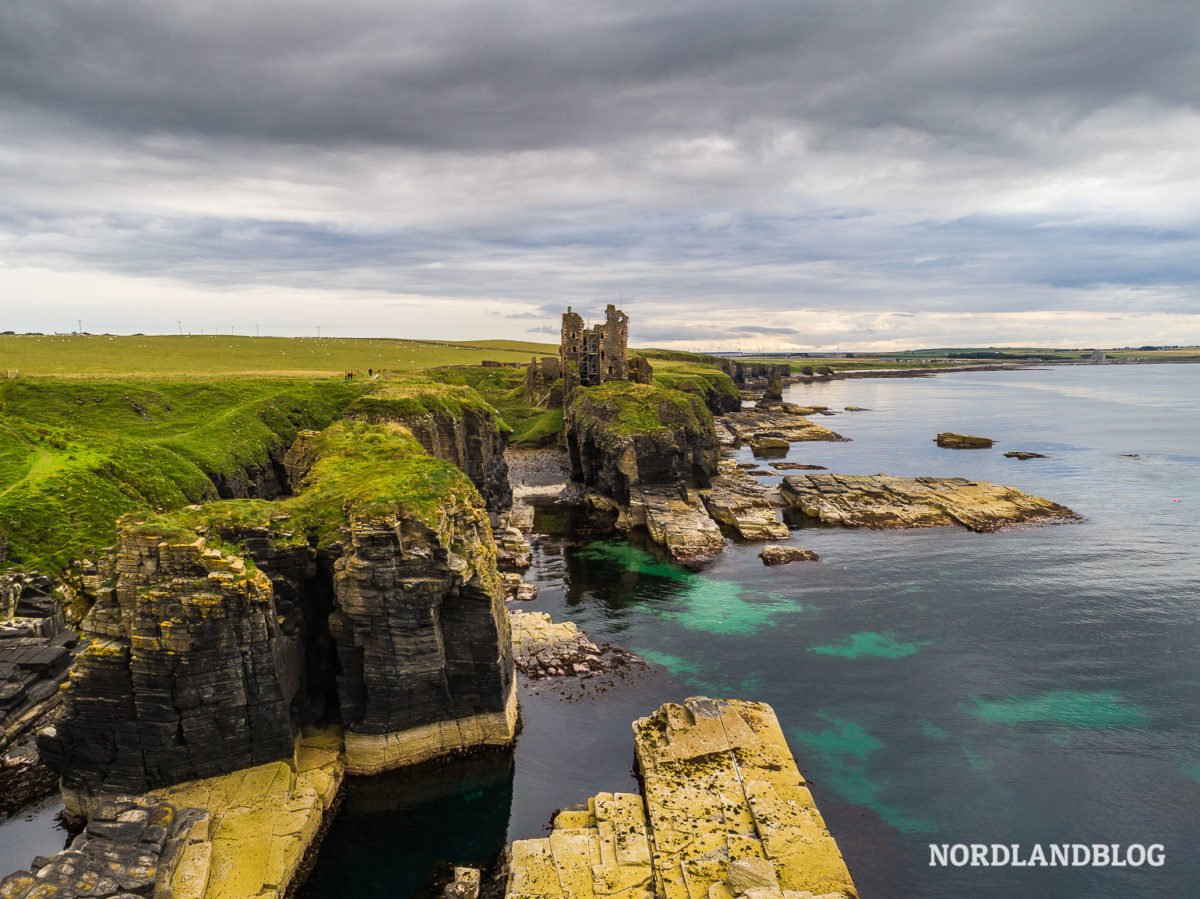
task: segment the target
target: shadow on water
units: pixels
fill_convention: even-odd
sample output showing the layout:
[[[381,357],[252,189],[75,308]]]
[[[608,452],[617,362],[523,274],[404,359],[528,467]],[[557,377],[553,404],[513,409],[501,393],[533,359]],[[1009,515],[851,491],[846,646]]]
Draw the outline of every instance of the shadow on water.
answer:
[[[314,899],[356,899],[371,896],[417,896],[446,863],[486,867],[504,848],[513,797],[514,758],[512,752],[486,752],[443,764],[425,765],[375,777],[347,779],[342,807],[321,848],[316,867],[297,895]]]

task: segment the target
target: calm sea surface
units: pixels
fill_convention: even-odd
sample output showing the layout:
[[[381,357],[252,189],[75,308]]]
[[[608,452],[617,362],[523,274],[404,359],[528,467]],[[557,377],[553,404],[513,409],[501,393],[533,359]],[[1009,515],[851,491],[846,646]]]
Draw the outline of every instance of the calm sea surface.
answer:
[[[569,517],[548,511],[539,520],[558,535],[539,542],[531,575],[542,593],[525,607],[576,621],[596,639],[620,643],[656,663],[651,671],[609,690],[565,698],[552,691],[522,695],[524,728],[515,754],[353,784],[304,895],[312,897],[402,897],[416,894],[438,861],[485,862],[508,840],[543,834],[553,811],[604,790],[633,790],[631,721],[665,701],[701,694],[762,700],[772,704],[864,897],[1107,897],[1200,895],[1200,368],[1181,365],[1057,368],[1041,371],[961,373],[926,379],[854,380],[791,387],[792,402],[870,409],[819,420],[853,442],[794,444],[788,458],[845,473],[960,476],[1009,484],[1068,505],[1086,517],[1082,523],[977,534],[954,528],[895,533],[808,528],[793,531],[792,542],[818,551],[823,561],[766,569],[751,545],[736,545],[699,573],[674,567],[626,541],[573,539]],[[1158,869],[931,869],[929,843],[1163,843],[1167,862]],[[995,437],[994,451],[939,450],[931,440],[942,429]],[[1002,457],[1013,448],[1045,453],[1049,458],[1022,462]]]

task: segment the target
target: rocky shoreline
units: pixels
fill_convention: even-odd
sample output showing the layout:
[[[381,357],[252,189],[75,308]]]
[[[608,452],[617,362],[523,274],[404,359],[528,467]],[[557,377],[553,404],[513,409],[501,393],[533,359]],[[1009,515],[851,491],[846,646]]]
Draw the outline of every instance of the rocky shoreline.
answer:
[[[625,676],[647,664],[620,646],[594,643],[574,624],[504,606],[536,597],[536,585],[526,581],[536,500],[597,510],[623,532],[640,531],[673,563],[703,563],[733,540],[763,543],[764,565],[817,560],[816,553],[791,544],[782,512],[791,509],[823,524],[853,527],[919,527],[958,524],[979,532],[1024,522],[1072,520],[1072,510],[1007,487],[962,479],[787,475],[776,490],[754,476],[819,467],[775,461],[771,471],[750,471],[726,456],[745,444],[759,457],[786,455],[794,442],[845,439],[810,419],[834,411],[782,402],[780,376],[768,371],[759,404],[741,411],[690,393],[621,380],[578,391],[566,407],[563,447],[509,448],[499,415],[470,388],[411,380],[351,404],[346,420],[321,431],[302,431],[278,465],[274,499],[237,499],[123,519],[113,556],[88,577],[80,646],[50,582],[22,580],[7,587],[0,646],[14,647],[0,676],[5,750],[19,749],[1,771],[11,807],[58,778],[69,811],[89,824],[69,849],[0,881],[0,896],[169,895],[199,899],[282,896],[297,885],[337,805],[341,780],[513,743],[518,727],[517,683],[580,684]],[[644,795],[600,794],[583,809],[560,813],[548,841],[521,841],[512,847],[508,897],[609,894],[763,899],[809,893],[854,897],[854,885],[766,705],[696,698],[661,710],[633,727]],[[708,820],[713,791],[732,791],[737,826],[701,830],[692,849],[680,848],[686,821]],[[121,859],[122,875],[104,880],[103,860]],[[39,751],[56,773],[34,758],[31,734],[40,730]]]

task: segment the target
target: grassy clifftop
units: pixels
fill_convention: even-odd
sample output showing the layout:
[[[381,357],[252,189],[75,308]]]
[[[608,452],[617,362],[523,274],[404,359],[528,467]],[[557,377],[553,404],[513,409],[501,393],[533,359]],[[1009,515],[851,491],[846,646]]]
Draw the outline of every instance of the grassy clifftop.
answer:
[[[600,423],[608,433],[620,437],[658,434],[686,429],[697,432],[711,432],[713,428],[712,416],[703,401],[695,395],[655,385],[646,385],[629,382],[613,381],[595,387],[578,389],[571,402],[570,413],[577,427]]]
[[[8,544],[6,565],[55,571],[71,560],[113,542],[116,516],[139,509],[169,509],[218,497],[214,479],[268,463],[271,448],[289,444],[300,428],[321,428],[333,421],[363,388],[339,380],[260,379],[191,381],[23,379],[0,381],[0,539]]]
[[[482,498],[467,476],[454,465],[429,456],[407,428],[391,422],[338,421],[317,435],[313,448],[316,459],[297,494],[275,501],[240,499],[219,501],[148,516],[133,528],[157,535],[184,535],[199,527],[218,531],[268,527],[279,540],[315,541],[326,546],[338,540],[346,523],[355,517],[417,519],[447,544],[452,535],[448,532],[453,514],[474,516],[481,532],[488,518]]]
[[[710,409],[737,409],[740,405],[740,394],[732,379],[721,369],[700,362],[666,359],[654,359],[653,364],[654,383],[659,386],[696,395],[704,399]]]
[[[512,430],[511,439],[514,444],[540,444],[550,441],[563,430],[562,408],[545,408],[528,404],[525,400],[526,371],[522,368],[485,368],[481,366],[449,366],[430,370],[426,376],[444,383],[468,386],[477,391],[498,411],[506,424]]]
[[[355,399],[347,409],[348,413],[368,420],[383,421],[427,414],[443,415],[459,419],[468,412],[491,416],[498,412],[481,394],[470,386],[438,382],[418,375],[392,381],[386,381]],[[508,427],[502,423],[502,430]]]

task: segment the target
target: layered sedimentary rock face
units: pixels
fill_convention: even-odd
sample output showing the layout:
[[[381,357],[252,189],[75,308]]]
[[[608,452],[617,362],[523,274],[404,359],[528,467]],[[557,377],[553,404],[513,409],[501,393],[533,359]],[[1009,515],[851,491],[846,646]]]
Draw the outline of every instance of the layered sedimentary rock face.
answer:
[[[65,796],[82,811],[96,793],[140,793],[157,786],[204,777],[282,757],[291,752],[294,734],[289,708],[299,682],[299,647],[280,633],[271,583],[264,574],[238,556],[211,547],[195,534],[173,538],[127,531],[121,535],[118,588],[113,596],[95,606],[82,625],[91,640],[77,658],[63,694],[63,711],[58,725],[41,738],[42,757],[61,771]]]
[[[361,772],[382,770],[459,750],[512,741],[515,722],[515,699],[510,638],[487,511],[478,491],[461,471],[428,455],[406,428],[347,421],[304,439],[302,490],[284,502],[228,501],[123,523],[116,589],[97,603],[83,625],[92,640],[73,668],[60,725],[42,738],[43,755],[62,772],[64,785],[83,810],[95,794],[138,792],[288,757],[299,725],[329,721],[345,724],[348,769]]]
[[[466,473],[483,496],[491,512],[505,511],[512,506],[512,494],[504,452],[508,442],[508,434],[495,409],[471,387],[414,380],[389,384],[351,404],[347,413],[350,417],[375,422],[396,422],[408,428],[430,455],[453,464]]]
[[[711,415],[700,398],[677,391],[627,382],[611,382],[600,387],[576,390],[567,411],[567,438],[574,478],[622,503],[629,503],[631,488],[673,485],[708,487],[717,470],[719,448]]]

